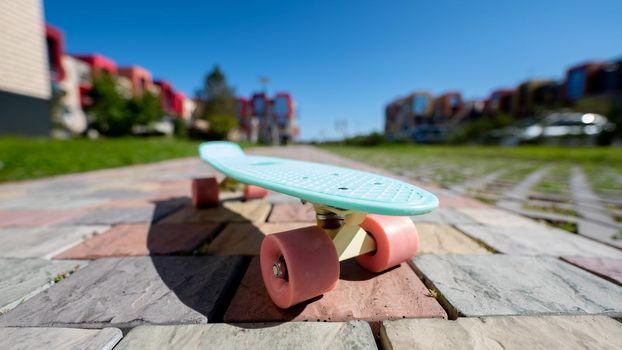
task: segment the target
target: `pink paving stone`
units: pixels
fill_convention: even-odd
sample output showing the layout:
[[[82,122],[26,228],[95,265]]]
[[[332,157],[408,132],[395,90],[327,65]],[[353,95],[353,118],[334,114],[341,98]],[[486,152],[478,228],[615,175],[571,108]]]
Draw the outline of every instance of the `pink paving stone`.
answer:
[[[225,228],[208,246],[207,252],[211,254],[224,255],[258,255],[260,250],[261,243],[265,235],[289,230],[302,227],[310,226],[310,223],[295,223],[290,222],[286,223],[264,223],[256,225],[248,223],[234,223],[228,224]]]
[[[408,265],[404,264],[381,274],[374,274],[363,270],[353,259],[341,263],[341,277],[336,288],[323,296],[285,310],[277,308],[271,301],[264,287],[262,278],[259,270],[258,257],[254,257],[224,317],[224,322],[280,322],[292,320],[299,321],[343,321],[360,319],[374,321],[424,317],[447,318],[446,312],[433,297],[429,296],[429,292]]]
[[[90,210],[86,209],[65,209],[63,210],[0,210],[0,227],[25,226],[33,226],[55,225],[86,214]]]
[[[155,205],[166,205],[176,203],[181,207],[186,207],[192,204],[190,198],[182,197],[171,197],[169,198],[159,198],[161,199],[153,198],[125,199],[114,199],[99,205],[93,207],[94,209],[101,208],[113,208],[136,207],[149,207]]]
[[[223,202],[221,206],[213,208],[197,209],[190,207],[186,207],[168,216],[161,221],[164,223],[191,223],[214,222],[222,223],[235,222],[247,222],[260,223],[265,221],[269,214],[271,209],[271,204],[261,201],[236,202]]]
[[[597,275],[620,285],[622,285],[622,259],[610,258],[601,258],[579,257],[563,257],[562,259],[572,264],[589,271]]]
[[[309,222],[316,223],[316,218],[314,209],[312,205],[308,203],[304,205],[301,203],[278,203],[273,205],[273,208],[268,221],[271,222]]]
[[[111,200],[105,203],[96,206],[96,208],[109,208],[130,207],[143,207],[153,205],[153,201],[146,199],[114,199],[116,200]]]
[[[159,189],[153,193],[153,195],[149,198],[159,200],[164,199],[185,197],[190,198],[191,196],[191,182],[188,180],[182,180],[178,181],[174,181],[162,183]]]
[[[191,251],[201,243],[212,236],[217,228],[218,224],[123,224],[116,226],[102,234],[85,241],[69,249],[54,257],[56,259],[94,259],[115,256],[130,256],[163,255]]]
[[[486,204],[471,198],[459,196],[439,196],[440,207],[443,208],[490,208],[490,206]]]

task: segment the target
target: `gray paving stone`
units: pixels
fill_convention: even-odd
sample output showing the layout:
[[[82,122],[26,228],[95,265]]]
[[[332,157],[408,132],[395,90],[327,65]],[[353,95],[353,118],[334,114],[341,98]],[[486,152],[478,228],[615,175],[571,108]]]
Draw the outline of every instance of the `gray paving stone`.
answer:
[[[472,218],[464,214],[463,214],[452,208],[438,208],[429,213],[423,215],[413,216],[411,218],[415,223],[424,222],[428,223],[445,224],[451,225],[464,224],[477,223]]]
[[[510,211],[516,215],[520,215],[526,218],[537,220],[547,220],[556,221],[575,222],[579,219],[577,217],[565,215],[559,213],[551,212],[540,211],[531,209],[525,209],[522,202],[510,201],[503,200],[496,203],[497,207]],[[535,200],[538,202],[545,202],[540,200]],[[547,202],[553,204],[556,202]],[[529,203],[533,201],[529,201],[525,203]]]
[[[20,350],[43,349],[68,350],[91,349],[96,350],[108,350],[113,348],[122,338],[122,331],[116,328],[107,328],[100,330],[92,330],[68,328],[8,327],[0,327],[0,339],[2,339],[2,348],[6,350]]]
[[[29,187],[28,192],[31,195],[51,195],[55,196],[62,195],[82,193],[90,188],[87,182],[66,176],[60,176],[55,178],[44,178],[37,180]]]
[[[68,326],[86,328],[120,327],[126,328],[144,324],[182,324],[205,323],[212,318],[226,291],[244,264],[243,258],[232,256],[225,257],[215,256],[203,257],[147,257],[99,259],[79,271],[65,281],[54,286],[0,318],[0,325],[9,326]]]
[[[550,170],[550,166],[545,166],[533,172],[527,176],[520,182],[504,194],[509,199],[521,201],[528,199],[531,188],[539,182]]]
[[[57,196],[47,195],[43,196],[31,195],[26,195],[0,202],[0,209],[20,209],[43,210],[52,208],[57,209],[68,209],[88,207],[99,205],[104,203],[106,200],[102,198],[78,198],[65,195]]]
[[[412,319],[382,322],[381,339],[384,348],[397,350],[404,349],[531,349],[571,349],[620,349],[622,345],[622,324],[606,316],[552,316],[536,317],[524,316],[515,317],[460,318],[454,321],[435,319]]]
[[[622,231],[622,225],[619,225],[616,227],[588,221],[584,220],[578,220],[577,223],[579,234],[586,236],[609,245],[617,247],[622,249],[622,239],[615,239]]]
[[[77,267],[83,267],[88,263],[83,261],[62,260],[50,261],[51,260],[33,259],[0,258],[0,315],[12,309],[24,301],[29,299],[48,288],[53,284],[53,279],[59,274],[74,270]]]
[[[110,228],[110,226],[99,225],[97,226],[48,226],[33,228],[12,228],[0,229],[0,257],[18,257],[23,258],[30,257],[43,258],[48,259],[82,241],[104,232]]]
[[[497,202],[497,206],[533,219],[566,222],[576,224],[578,233],[582,236],[588,237],[592,239],[615,247],[622,248],[622,240],[614,239],[615,235],[622,231],[622,225],[618,224],[604,224],[599,222],[591,221],[582,218],[555,213],[543,212],[532,210],[527,210],[523,209],[521,204],[517,202],[507,201]]]
[[[480,224],[489,226],[508,227],[527,227],[540,226],[542,225],[532,220],[507,211],[493,208],[458,208],[457,211],[467,216]]]
[[[616,285],[560,260],[548,257],[493,255],[455,255],[424,255],[413,259],[415,270],[436,288],[448,303],[450,317],[465,316],[531,315],[562,314],[601,314],[613,316],[622,316],[622,288]]]
[[[166,216],[181,207],[179,205],[161,205],[134,207],[120,207],[100,208],[88,214],[70,221],[66,224],[79,225],[96,225],[100,224],[107,225],[142,223],[148,223],[155,222]]]
[[[506,171],[504,170],[497,170],[499,171],[494,171],[483,176],[469,179],[459,184],[453,185],[449,188],[453,191],[460,194],[467,194],[473,190],[479,190],[485,188],[489,184],[493,182]]]
[[[583,217],[591,221],[596,221],[606,224],[615,225],[616,223],[614,219],[610,214],[606,207],[602,203],[600,199],[592,190],[583,171],[578,167],[573,167],[572,169],[569,183],[576,206],[576,211]]]
[[[250,324],[240,324],[236,325],[222,324],[171,326],[142,326],[133,328],[114,350],[137,349],[198,349],[202,348],[225,349],[371,349],[377,349],[369,324],[362,321],[352,321],[347,323],[335,322],[302,322]]]
[[[86,198],[93,198],[116,199],[130,199],[145,198],[148,194],[148,193],[141,191],[125,189],[106,189],[102,190],[94,191],[85,195]]]
[[[500,227],[465,224],[456,226],[459,230],[491,247],[501,253],[513,255],[545,255],[558,257],[565,256],[600,257],[622,258],[622,251],[577,235],[558,229],[542,225],[525,227]]]

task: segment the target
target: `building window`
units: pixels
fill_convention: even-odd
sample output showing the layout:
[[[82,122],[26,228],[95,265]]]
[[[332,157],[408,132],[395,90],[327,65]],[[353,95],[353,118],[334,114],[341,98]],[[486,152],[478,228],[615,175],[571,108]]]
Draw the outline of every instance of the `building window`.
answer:
[[[567,97],[573,100],[582,97],[583,95],[585,83],[585,70],[576,70],[571,72],[568,78],[567,87]]]

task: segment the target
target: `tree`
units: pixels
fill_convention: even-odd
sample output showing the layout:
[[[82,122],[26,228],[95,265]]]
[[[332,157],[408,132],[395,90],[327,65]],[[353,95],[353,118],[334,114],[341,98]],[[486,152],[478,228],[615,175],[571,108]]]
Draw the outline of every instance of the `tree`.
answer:
[[[160,100],[156,95],[146,91],[142,96],[134,98],[129,101],[129,109],[131,116],[130,116],[134,124],[142,125],[146,126],[161,119],[164,113]]]
[[[88,95],[92,103],[85,109],[95,117],[91,125],[102,134],[110,136],[120,136],[130,134],[134,121],[128,108],[128,104],[124,97],[117,91],[115,78],[105,72],[101,72],[93,76],[92,87]]]
[[[63,121],[63,117],[65,106],[63,100],[65,92],[55,84],[52,87],[51,96],[49,106],[50,111],[50,115],[52,122],[53,127],[57,129],[66,130],[67,128]]]
[[[205,120],[209,123],[209,129],[206,136],[211,139],[226,139],[228,134],[234,129],[238,127],[236,116],[234,91],[227,83],[225,75],[217,65],[206,77],[204,83],[203,89],[198,91],[198,97],[200,101],[201,109],[198,118]]]

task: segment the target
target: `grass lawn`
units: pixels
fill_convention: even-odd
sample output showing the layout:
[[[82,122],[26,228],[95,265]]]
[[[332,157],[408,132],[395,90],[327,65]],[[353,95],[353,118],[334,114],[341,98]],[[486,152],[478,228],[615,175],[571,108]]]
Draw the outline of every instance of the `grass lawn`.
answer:
[[[367,153],[379,153],[429,157],[470,158],[501,158],[509,160],[547,161],[565,161],[581,163],[597,163],[606,162],[622,166],[622,148],[598,147],[585,148],[579,147],[522,146],[516,147],[481,146],[424,146],[416,145],[389,144],[373,147],[364,147],[329,145],[321,145],[322,148],[341,154],[361,155]]]
[[[92,140],[84,139],[58,140],[39,138],[10,138],[0,138],[0,182],[29,179],[61,174],[72,173],[136,164],[154,162],[173,158],[197,156],[198,141],[194,141],[171,138],[128,138]]]
[[[567,168],[574,165],[581,166],[596,189],[615,191],[622,189],[622,183],[618,180],[622,179],[622,148],[580,148],[537,146],[506,147],[484,146],[430,146],[408,145],[384,145],[373,147],[364,147],[329,145],[323,145],[322,148],[344,156],[369,163],[399,173],[413,173],[416,178],[446,186],[477,178],[498,170],[502,180],[519,181],[531,172],[543,165],[553,165],[557,168]]]

